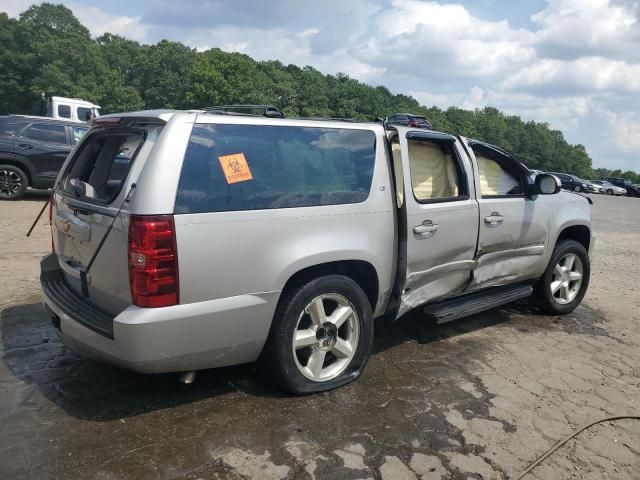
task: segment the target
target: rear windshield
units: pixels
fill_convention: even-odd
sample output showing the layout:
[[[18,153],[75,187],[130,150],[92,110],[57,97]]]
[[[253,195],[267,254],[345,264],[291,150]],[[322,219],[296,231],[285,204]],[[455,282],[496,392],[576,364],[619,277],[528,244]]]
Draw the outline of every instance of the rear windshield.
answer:
[[[175,206],[176,213],[194,213],[283,208],[359,203],[367,199],[371,187],[375,155],[375,134],[370,130],[251,125],[224,125],[196,124],[193,129],[184,160]]]
[[[144,141],[145,135],[144,130],[108,130],[94,132],[82,144],[69,165],[63,178],[62,189],[72,196],[99,203],[110,203],[118,194],[131,164]]]

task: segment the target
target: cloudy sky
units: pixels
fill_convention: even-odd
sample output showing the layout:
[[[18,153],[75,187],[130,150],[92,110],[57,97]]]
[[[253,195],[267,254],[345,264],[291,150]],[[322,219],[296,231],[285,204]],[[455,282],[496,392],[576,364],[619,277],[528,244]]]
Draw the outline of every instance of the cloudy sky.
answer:
[[[344,72],[371,85],[385,85],[396,93],[409,93],[428,106],[473,108],[491,105],[521,117],[545,122],[562,131],[570,142],[585,144],[596,166],[640,170],[640,0],[484,0],[430,1],[408,0],[181,0],[111,0],[107,3],[96,0],[63,1],[96,36],[107,31],[150,44],[165,38],[178,41],[199,49],[217,47],[229,51],[239,51],[258,59],[274,59],[303,66],[308,64],[326,73]],[[0,9],[15,17],[31,4],[30,0],[0,0]]]

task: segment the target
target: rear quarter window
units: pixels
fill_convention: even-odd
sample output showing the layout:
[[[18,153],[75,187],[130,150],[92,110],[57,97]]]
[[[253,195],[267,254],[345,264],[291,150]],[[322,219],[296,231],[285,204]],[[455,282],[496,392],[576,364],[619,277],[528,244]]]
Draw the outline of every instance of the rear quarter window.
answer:
[[[176,213],[197,213],[301,207],[358,203],[367,200],[371,187],[375,157],[375,134],[368,130],[331,128],[252,125],[228,125],[196,124],[193,129],[183,164],[175,208]]]

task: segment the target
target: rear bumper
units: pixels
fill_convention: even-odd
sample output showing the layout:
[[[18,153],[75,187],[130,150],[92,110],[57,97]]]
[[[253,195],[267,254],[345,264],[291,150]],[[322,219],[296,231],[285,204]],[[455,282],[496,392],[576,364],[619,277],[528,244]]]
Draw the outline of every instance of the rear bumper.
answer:
[[[110,319],[112,332],[110,336],[94,328],[96,323],[104,323],[106,319],[96,322],[98,315],[109,315],[93,307],[89,302],[61,284],[54,284],[56,265],[59,270],[57,256],[49,255],[41,261],[43,302],[51,315],[62,339],[67,346],[78,354],[144,373],[155,373],[193,370],[218,367],[250,362],[256,360],[260,354],[267,337],[280,292],[258,293],[162,308],[143,308],[131,306]]]

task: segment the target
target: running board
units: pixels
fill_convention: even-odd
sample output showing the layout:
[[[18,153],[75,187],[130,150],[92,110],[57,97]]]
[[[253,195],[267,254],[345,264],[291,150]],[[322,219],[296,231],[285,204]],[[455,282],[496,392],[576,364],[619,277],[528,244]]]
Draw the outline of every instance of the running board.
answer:
[[[428,305],[424,309],[424,313],[435,319],[437,324],[441,324],[455,320],[506,304],[514,301],[528,297],[532,294],[533,288],[529,285],[520,285],[513,286],[497,287],[464,295],[448,300]]]

